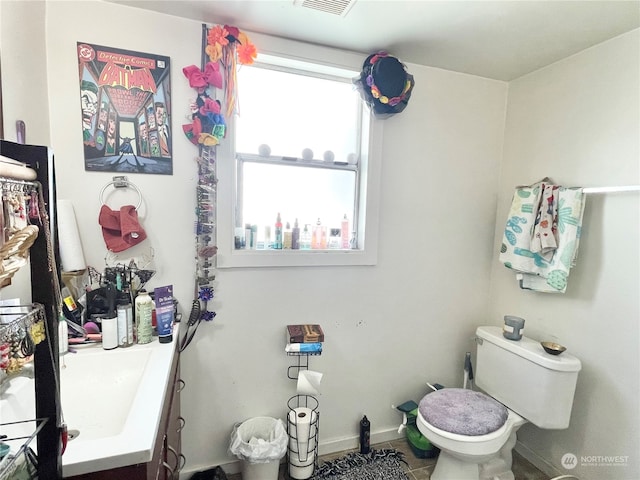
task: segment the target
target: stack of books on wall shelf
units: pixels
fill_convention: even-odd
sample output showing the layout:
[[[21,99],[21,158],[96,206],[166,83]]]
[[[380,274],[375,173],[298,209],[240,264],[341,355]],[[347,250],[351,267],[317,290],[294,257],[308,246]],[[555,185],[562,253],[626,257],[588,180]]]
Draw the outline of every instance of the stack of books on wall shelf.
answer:
[[[299,324],[295,325],[286,325],[286,343],[285,352],[293,354],[320,354],[322,351],[322,347],[324,340],[324,333],[320,325],[316,324]]]

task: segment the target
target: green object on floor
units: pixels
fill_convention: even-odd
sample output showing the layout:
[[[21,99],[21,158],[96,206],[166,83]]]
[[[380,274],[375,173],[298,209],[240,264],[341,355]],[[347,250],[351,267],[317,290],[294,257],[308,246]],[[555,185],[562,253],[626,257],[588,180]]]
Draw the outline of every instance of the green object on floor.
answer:
[[[439,449],[432,444],[419,430],[416,424],[416,420],[418,413],[418,404],[413,401],[407,401],[396,408],[406,414],[406,435],[409,446],[416,457],[421,458],[433,458],[438,455]]]

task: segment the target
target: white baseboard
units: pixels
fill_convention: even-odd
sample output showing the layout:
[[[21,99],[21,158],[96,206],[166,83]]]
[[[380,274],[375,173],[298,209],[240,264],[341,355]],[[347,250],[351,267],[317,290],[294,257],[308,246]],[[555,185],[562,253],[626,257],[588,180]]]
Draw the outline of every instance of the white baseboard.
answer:
[[[551,478],[562,475],[562,472],[556,469],[553,465],[533,451],[528,447],[517,440],[514,450],[518,453],[537,468]]]
[[[335,439],[324,442],[320,442],[318,448],[318,456],[327,455],[347,450],[359,448],[359,436],[352,436],[339,439]],[[397,429],[392,429],[381,431],[371,433],[370,442],[373,445],[380,443],[396,440],[404,437],[404,434],[398,434]],[[239,473],[241,469],[241,465],[239,460],[234,460],[220,465],[226,474],[234,474]],[[215,465],[205,466],[200,466],[192,468],[185,468],[180,474],[180,480],[187,480],[196,472],[205,470],[215,467]]]

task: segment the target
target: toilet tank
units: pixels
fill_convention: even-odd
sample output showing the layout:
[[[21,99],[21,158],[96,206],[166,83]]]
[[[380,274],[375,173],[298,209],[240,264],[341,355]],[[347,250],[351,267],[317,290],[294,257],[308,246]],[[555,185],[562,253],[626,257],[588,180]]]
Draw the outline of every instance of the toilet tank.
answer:
[[[578,374],[581,368],[580,360],[565,352],[556,356],[546,353],[539,342],[523,336],[519,341],[508,340],[503,336],[501,327],[483,326],[476,330],[477,348],[477,355],[474,380],[479,388],[515,412],[540,428],[549,429],[561,429],[568,428]]]

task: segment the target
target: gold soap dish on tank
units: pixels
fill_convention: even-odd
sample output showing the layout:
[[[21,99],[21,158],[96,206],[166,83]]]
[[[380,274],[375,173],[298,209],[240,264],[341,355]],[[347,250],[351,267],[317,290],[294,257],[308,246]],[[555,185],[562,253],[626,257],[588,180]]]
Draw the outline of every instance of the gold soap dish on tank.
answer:
[[[557,343],[549,341],[542,341],[541,344],[544,350],[549,354],[554,355],[558,355],[562,353],[567,349],[563,346]]]

